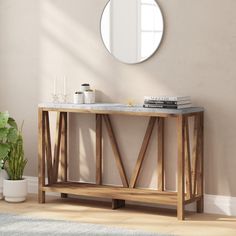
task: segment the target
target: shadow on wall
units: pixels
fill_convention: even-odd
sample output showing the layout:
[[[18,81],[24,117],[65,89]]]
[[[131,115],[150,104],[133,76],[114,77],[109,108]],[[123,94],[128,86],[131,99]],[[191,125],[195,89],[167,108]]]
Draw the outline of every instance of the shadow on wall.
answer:
[[[14,117],[19,125],[24,120],[24,125],[23,132],[25,148],[25,154],[28,160],[28,165],[27,163],[25,174],[35,176],[37,175],[37,146],[37,105],[39,101],[40,75],[41,70],[39,57],[40,53],[40,37],[38,29],[40,28],[40,10],[39,1],[29,1],[25,2],[21,1],[11,1],[3,0],[1,2],[0,13],[0,68],[0,111],[8,110],[11,116]],[[27,11],[27,13],[25,9],[31,9]]]
[[[107,67],[107,71],[104,73],[104,64],[108,63],[108,58],[102,55],[102,50],[98,38],[98,36],[94,30],[90,30],[87,26],[88,25],[80,23],[84,21],[81,16],[89,9],[78,9],[78,1],[71,1],[69,5],[66,1],[44,1],[41,6],[42,24],[42,35],[41,42],[44,52],[42,56],[43,73],[45,76],[55,74],[55,70],[56,68],[59,74],[66,74],[70,79],[70,86],[74,85],[73,87],[69,87],[69,93],[73,93],[76,85],[78,90],[80,83],[88,81],[95,87],[99,89],[99,87],[112,87],[117,88],[116,83],[110,79],[110,75],[116,73],[115,67],[111,68]],[[75,12],[75,9],[79,17],[76,19],[71,18]],[[52,60],[55,64],[51,67]],[[59,8],[59,4],[63,4]]]
[[[78,180],[88,182],[95,182],[95,171],[90,171],[94,169],[95,159],[95,155],[93,147],[94,145],[95,127],[94,128],[95,122],[94,124],[95,116],[93,115],[89,116],[82,114],[77,115],[73,114],[70,114],[70,128],[69,126],[70,134],[70,142],[69,151],[70,155],[69,156],[70,160],[69,161],[71,165],[70,172],[70,176],[69,176],[71,180]]]
[[[211,27],[212,22],[208,20],[210,14],[216,14],[202,4],[196,2],[186,5],[187,11],[183,11],[179,4],[159,1],[165,16],[166,27],[164,40],[158,52],[151,59],[144,63],[130,66],[122,64],[114,60],[107,52],[100,37],[100,19],[103,8],[107,1],[100,2],[91,0],[83,1],[71,0],[70,4],[62,0],[55,1],[44,1],[41,6],[42,32],[42,70],[44,76],[55,75],[55,71],[66,74],[72,78],[71,82],[70,93],[82,82],[88,81],[105,94],[100,94],[100,101],[106,101],[123,102],[129,98],[133,98],[136,102],[142,102],[143,95],[150,94],[191,94],[196,105],[204,105],[206,109],[205,127],[206,131],[205,153],[206,159],[206,187],[207,193],[215,194],[224,193],[236,196],[236,191],[231,180],[233,179],[232,162],[236,162],[230,158],[235,151],[231,145],[232,141],[228,142],[229,149],[221,145],[231,137],[224,128],[223,119],[218,116],[219,109],[225,113],[229,112],[229,106],[225,106],[225,102],[229,102],[229,97],[220,102],[221,98],[218,95],[226,85],[220,79],[223,71],[220,67],[222,60],[217,60],[217,55],[222,53],[220,47],[215,47],[217,42],[214,37],[215,44],[208,45],[208,38],[213,36],[215,28]],[[197,21],[191,17],[195,8],[201,11],[205,20]],[[168,155],[172,156],[168,163],[175,162],[175,151],[168,149]],[[168,131],[169,146],[174,146],[174,139]],[[229,171],[224,172],[221,167],[223,155],[225,159],[223,163]],[[227,116],[228,124],[236,128],[232,119]],[[174,169],[172,164],[166,172]],[[124,125],[121,121],[118,130]],[[172,178],[170,186],[175,185]],[[223,135],[218,136],[216,129]],[[231,141],[236,139],[233,133]],[[176,125],[171,122],[171,129]],[[232,87],[236,84],[231,81]],[[190,20],[186,23],[186,17]],[[236,97],[231,95],[232,100]],[[211,87],[214,82],[214,89]],[[234,94],[232,90],[229,94]]]
[[[140,76],[128,76],[137,70],[147,79],[148,72],[142,72],[142,67],[137,65],[131,66],[125,65],[115,61],[107,52],[103,45],[100,35],[99,23],[101,14],[104,6],[100,3],[94,3],[94,1],[86,1],[78,9],[78,1],[71,1],[70,5],[63,1],[43,1],[41,7],[41,20],[42,28],[41,44],[42,52],[41,59],[42,72],[44,79],[53,74],[55,70],[59,70],[58,74],[66,74],[73,78],[77,74],[80,79],[81,75],[98,89],[99,101],[119,101],[124,102],[127,100],[124,95],[127,91],[130,91],[131,96],[142,97],[142,85],[135,79],[140,80]],[[86,180],[94,175],[88,174],[84,162],[89,168],[94,159],[91,155],[91,149],[86,146],[94,143],[94,138],[92,141],[89,133],[81,135],[79,130],[77,133],[78,137],[72,137],[76,139],[77,145],[73,144],[72,150],[70,149],[72,156],[79,158],[80,158],[83,168],[78,163],[78,159],[75,159],[73,166],[77,169],[72,171],[73,178],[78,168],[81,176]],[[145,128],[146,119],[142,119],[142,123],[136,122],[137,128],[133,127],[128,135],[130,139],[134,139],[134,144],[138,144],[142,139]],[[120,117],[114,120],[116,130],[118,130],[118,140],[123,140],[121,130],[125,124]],[[132,148],[124,146],[124,150],[121,150],[125,156],[126,151],[130,152],[137,151],[136,155],[133,155],[132,160],[128,160],[134,165],[137,157],[139,145],[133,145],[136,146]],[[148,183],[154,178],[150,170],[145,178],[147,182],[140,180],[142,184],[148,187]],[[150,164],[156,159],[156,154],[152,154],[153,158],[147,158],[147,168],[153,169],[155,165]],[[114,157],[110,157],[107,160],[109,164],[106,169],[110,169],[113,174],[116,168],[114,163],[110,160]],[[80,123],[80,119],[76,122],[76,116],[72,116],[73,124],[80,129],[86,130]],[[111,177],[111,174],[105,173],[107,177],[106,180],[113,178],[115,182],[119,183],[119,179]],[[129,84],[135,82],[139,88],[133,89]],[[132,79],[124,83],[119,80],[127,77]],[[69,83],[75,85],[78,83],[74,78]],[[76,87],[68,87],[70,94]],[[114,155],[108,149],[107,156]],[[135,136],[131,133],[133,128],[136,132]],[[155,146],[154,142],[150,147],[151,151]],[[81,155],[77,154],[78,150],[83,150]],[[86,173],[81,173],[82,169],[86,169]],[[132,125],[133,121],[129,121],[128,126]],[[82,124],[88,128],[87,123]],[[92,16],[88,19],[88,14]],[[142,124],[143,129],[139,129]],[[140,136],[140,140],[135,137]],[[87,12],[90,8],[90,13]],[[82,78],[79,83],[82,83]]]

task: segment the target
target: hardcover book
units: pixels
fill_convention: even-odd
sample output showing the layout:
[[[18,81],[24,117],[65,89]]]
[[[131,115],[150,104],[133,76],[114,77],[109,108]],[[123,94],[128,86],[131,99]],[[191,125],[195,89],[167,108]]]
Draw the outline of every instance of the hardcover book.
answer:
[[[147,100],[162,101],[180,101],[191,100],[191,97],[189,96],[156,96],[158,97],[152,96],[145,96],[144,98],[145,102]]]
[[[144,104],[150,104],[165,105],[182,105],[191,103],[191,102],[190,100],[176,101],[168,101],[152,100],[146,100],[145,99]]]
[[[161,105],[155,104],[144,104],[143,107],[146,108],[159,108],[174,109],[180,109],[189,108],[191,107],[191,103],[187,103],[189,104],[177,105],[171,105],[159,104]]]

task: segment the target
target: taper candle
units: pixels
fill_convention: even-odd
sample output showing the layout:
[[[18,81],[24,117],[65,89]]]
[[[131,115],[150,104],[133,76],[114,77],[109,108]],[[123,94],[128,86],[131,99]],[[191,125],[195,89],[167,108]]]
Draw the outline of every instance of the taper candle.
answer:
[[[56,94],[57,90],[56,92],[57,88],[57,78],[54,78],[54,87],[53,94]]]
[[[66,92],[66,85],[67,79],[65,75],[64,77],[64,95],[68,94]]]

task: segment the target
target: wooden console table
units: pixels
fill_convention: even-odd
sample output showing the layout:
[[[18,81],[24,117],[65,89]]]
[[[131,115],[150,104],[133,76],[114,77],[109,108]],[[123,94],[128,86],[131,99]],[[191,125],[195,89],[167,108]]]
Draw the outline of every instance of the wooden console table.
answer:
[[[45,203],[45,192],[59,192],[63,198],[70,194],[74,194],[82,196],[91,196],[112,199],[112,208],[115,209],[125,206],[125,200],[176,206],[178,219],[183,220],[185,216],[184,213],[184,206],[195,201],[197,205],[197,212],[203,212],[203,125],[204,113],[203,108],[197,107],[179,110],[165,109],[149,109],[138,106],[131,107],[119,104],[92,104],[88,105],[58,104],[47,103],[45,104],[40,104],[38,110],[38,130],[39,134],[38,147],[39,181],[39,203]],[[68,113],[88,113],[96,115],[96,183],[82,183],[69,181],[67,177],[68,165],[67,161],[68,131]],[[137,161],[130,180],[128,180],[117,143],[110,116],[118,114],[120,115],[141,116],[149,117],[149,121]],[[177,181],[177,192],[172,192],[165,190],[164,165],[164,122],[166,117],[173,117],[177,120],[178,140]],[[136,184],[145,155],[156,122],[157,124],[158,151],[157,155],[158,161],[157,171],[158,179],[158,189],[156,190],[135,188]],[[118,170],[122,181],[123,187],[111,186],[102,185],[102,121],[104,121],[106,126]],[[49,112],[57,112],[57,125],[54,152],[53,157],[51,146]],[[190,116],[194,118],[193,139],[192,150],[190,150],[189,120]],[[46,173],[47,172],[48,180],[46,183]]]

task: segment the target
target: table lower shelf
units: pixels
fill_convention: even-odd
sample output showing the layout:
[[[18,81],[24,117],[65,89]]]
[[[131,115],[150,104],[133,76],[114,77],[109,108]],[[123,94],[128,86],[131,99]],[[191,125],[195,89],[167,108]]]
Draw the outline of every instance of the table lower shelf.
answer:
[[[90,196],[103,198],[114,199],[126,200],[131,201],[151,203],[155,204],[172,205],[177,206],[177,192],[161,192],[157,190],[143,189],[136,189],[110,186],[106,185],[100,185],[84,183],[72,182],[61,182],[50,185],[47,185],[42,188],[43,191],[48,192],[56,192],[68,194],[73,194],[83,196]],[[196,199],[194,197],[193,201]]]

